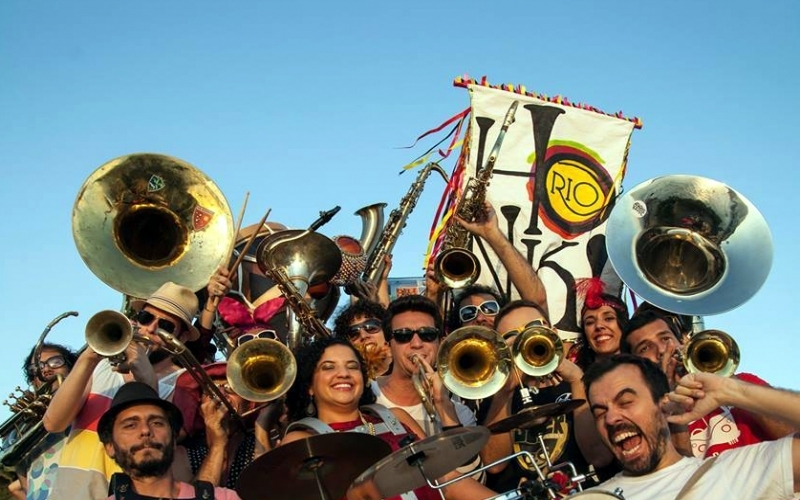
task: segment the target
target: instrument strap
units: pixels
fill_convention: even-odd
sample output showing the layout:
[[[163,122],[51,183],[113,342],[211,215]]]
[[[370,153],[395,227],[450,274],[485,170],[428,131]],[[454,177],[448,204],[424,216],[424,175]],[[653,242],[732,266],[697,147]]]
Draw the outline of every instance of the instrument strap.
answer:
[[[706,459],[687,481],[684,486],[677,495],[675,500],[681,500],[685,499],[693,487],[711,467],[718,457],[716,456]]]
[[[136,500],[148,498],[153,498],[139,494],[133,489],[130,477],[123,473],[114,473],[109,484],[109,496],[113,495],[116,500]],[[211,482],[197,480],[191,484],[195,487],[195,500],[213,500],[215,497],[214,488]]]
[[[374,424],[374,430],[376,435],[390,432],[395,435],[403,435],[407,433],[405,429],[390,410],[381,405],[367,405],[361,408],[364,412],[381,419],[381,423]],[[306,417],[290,424],[285,431],[287,433],[293,430],[302,429],[307,429],[319,434],[325,434],[335,432],[329,425],[314,417]],[[370,433],[370,429],[366,425],[361,425],[348,432]]]

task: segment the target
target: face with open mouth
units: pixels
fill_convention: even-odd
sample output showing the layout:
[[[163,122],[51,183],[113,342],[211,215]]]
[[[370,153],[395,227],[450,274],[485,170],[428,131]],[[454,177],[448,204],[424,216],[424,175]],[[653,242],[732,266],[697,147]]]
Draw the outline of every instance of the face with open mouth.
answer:
[[[617,317],[617,311],[610,306],[604,305],[596,309],[587,309],[584,313],[582,321],[585,337],[589,345],[594,352],[600,355],[611,355],[619,352],[622,334]]]
[[[670,437],[667,422],[652,394],[644,381],[638,368],[632,365],[622,365],[604,375],[593,384],[590,389],[589,398],[597,429],[603,441],[621,464],[626,475],[637,476],[643,475],[668,465],[668,445]]]

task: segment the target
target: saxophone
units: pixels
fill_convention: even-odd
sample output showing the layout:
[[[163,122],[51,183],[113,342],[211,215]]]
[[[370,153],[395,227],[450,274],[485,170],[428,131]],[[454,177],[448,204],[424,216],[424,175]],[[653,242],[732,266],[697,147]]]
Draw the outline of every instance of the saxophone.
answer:
[[[446,229],[442,250],[438,253],[434,266],[436,279],[451,288],[462,288],[470,285],[475,282],[480,274],[480,264],[476,256],[466,248],[471,235],[465,228],[452,219]],[[486,215],[484,204],[488,187],[499,152],[509,126],[514,122],[515,115],[519,102],[515,100],[508,109],[498,136],[483,168],[473,177],[469,179],[453,214],[466,221],[471,222],[484,219]]]
[[[421,194],[428,176],[434,170],[442,176],[445,182],[449,182],[447,174],[437,162],[429,162],[420,172],[408,191],[401,200],[399,206],[390,213],[387,222],[383,228],[380,236],[373,249],[368,256],[366,265],[362,274],[362,280],[368,283],[377,284],[383,272],[385,265],[384,260],[385,256],[390,255],[395,244],[405,226],[408,217],[415,207]]]

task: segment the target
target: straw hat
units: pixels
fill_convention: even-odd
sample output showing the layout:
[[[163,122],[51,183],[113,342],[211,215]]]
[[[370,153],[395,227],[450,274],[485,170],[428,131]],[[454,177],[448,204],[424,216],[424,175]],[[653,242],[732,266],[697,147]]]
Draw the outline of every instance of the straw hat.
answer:
[[[200,332],[192,324],[193,320],[197,313],[199,305],[198,299],[193,291],[185,287],[176,284],[172,282],[166,282],[146,300],[135,300],[131,302],[131,307],[136,311],[140,311],[145,305],[149,305],[153,307],[178,317],[184,324],[189,334],[188,341],[194,341],[200,338]]]

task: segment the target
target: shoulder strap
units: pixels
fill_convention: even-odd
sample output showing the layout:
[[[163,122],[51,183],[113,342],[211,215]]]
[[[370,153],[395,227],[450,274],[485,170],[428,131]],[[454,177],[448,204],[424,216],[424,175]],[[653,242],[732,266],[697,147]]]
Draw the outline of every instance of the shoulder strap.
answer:
[[[109,483],[109,488],[108,492],[109,496],[114,496],[116,500],[124,500],[129,493],[133,493],[133,490],[131,486],[131,481],[129,476],[123,473],[118,472],[113,474]]]
[[[403,435],[408,433],[393,413],[385,406],[378,404],[370,404],[361,408],[366,412],[381,419],[385,425],[388,431],[395,435]],[[380,433],[376,427],[376,433],[381,434]]]
[[[330,426],[318,419],[313,417],[306,417],[290,424],[286,429],[284,435],[293,430],[310,430],[317,434],[327,434],[335,431]]]
[[[682,500],[687,497],[687,496],[693,487],[711,467],[717,458],[717,456],[715,456],[704,460],[704,461],[700,466],[687,481],[684,486],[677,495],[676,500]]]
[[[213,500],[215,497],[214,488],[213,484],[207,481],[198,480],[192,483],[195,489],[195,496],[196,500]]]

